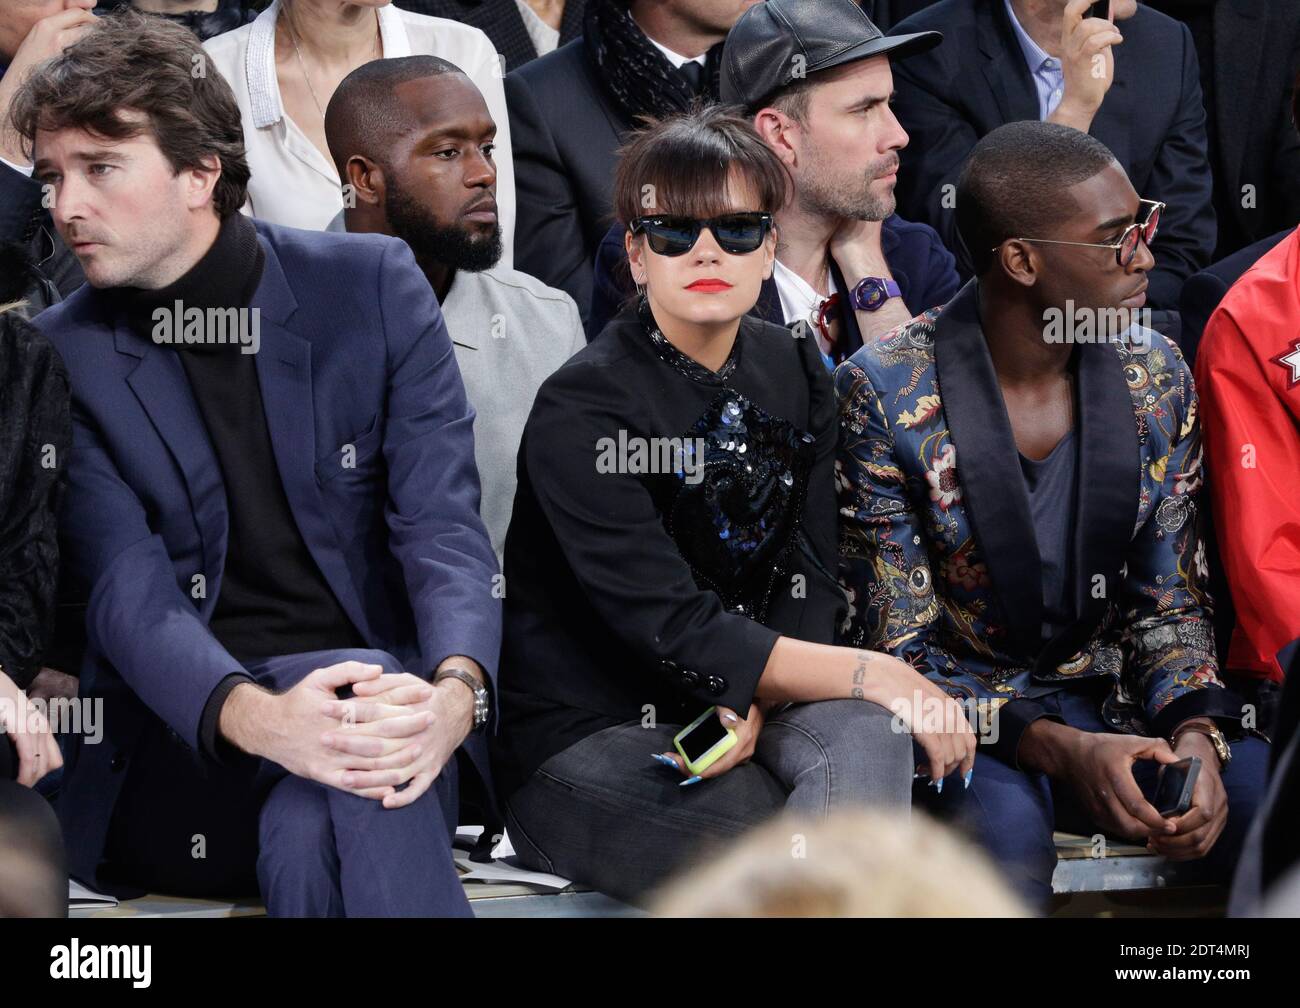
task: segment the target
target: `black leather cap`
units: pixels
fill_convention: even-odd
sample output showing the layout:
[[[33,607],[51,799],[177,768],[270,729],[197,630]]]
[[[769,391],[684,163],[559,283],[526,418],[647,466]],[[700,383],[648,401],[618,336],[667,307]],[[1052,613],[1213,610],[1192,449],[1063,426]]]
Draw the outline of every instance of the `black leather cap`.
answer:
[[[752,112],[794,79],[844,64],[885,54],[899,58],[935,48],[944,38],[939,32],[930,31],[899,36],[885,36],[853,0],[767,0],[748,9],[730,30],[723,49],[719,93],[724,103],[742,105]]]

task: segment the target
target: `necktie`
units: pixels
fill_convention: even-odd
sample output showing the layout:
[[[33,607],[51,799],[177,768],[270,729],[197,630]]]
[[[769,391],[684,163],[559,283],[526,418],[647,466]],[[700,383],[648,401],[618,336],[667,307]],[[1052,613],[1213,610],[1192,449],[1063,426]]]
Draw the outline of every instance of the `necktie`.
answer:
[[[701,95],[703,88],[703,66],[698,62],[690,61],[678,68],[677,73],[685,80],[691,95]]]

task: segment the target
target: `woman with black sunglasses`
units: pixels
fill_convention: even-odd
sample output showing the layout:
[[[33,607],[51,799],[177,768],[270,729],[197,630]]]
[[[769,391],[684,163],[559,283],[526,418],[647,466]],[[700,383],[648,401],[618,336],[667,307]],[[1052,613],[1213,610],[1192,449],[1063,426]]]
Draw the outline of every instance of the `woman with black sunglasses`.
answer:
[[[659,122],[624,148],[614,193],[640,297],[542,386],[527,424],[519,457],[519,485],[505,549],[506,621],[499,685],[503,721],[495,749],[495,771],[513,845],[525,863],[634,900],[664,876],[785,807],[818,815],[841,805],[908,807],[914,731],[936,780],[973,763],[974,737],[959,707],[905,663],[874,652],[832,646],[846,603],[836,581],[836,512],[833,463],[837,434],[835,394],[813,339],[748,315],[775,260],[772,215],[788,197],[785,169],[745,121],[721,108]],[[700,717],[703,743],[674,745],[679,732]]]

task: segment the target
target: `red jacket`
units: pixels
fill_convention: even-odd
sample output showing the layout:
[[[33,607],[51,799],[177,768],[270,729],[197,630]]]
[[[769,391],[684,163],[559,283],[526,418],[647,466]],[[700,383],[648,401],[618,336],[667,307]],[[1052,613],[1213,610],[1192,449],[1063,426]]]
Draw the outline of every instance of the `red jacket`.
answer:
[[[1196,360],[1195,375],[1203,409],[1202,425],[1219,545],[1238,619],[1228,655],[1228,668],[1280,681],[1283,674],[1276,660],[1277,651],[1300,636],[1300,229],[1269,251],[1230,289],[1208,323]]]

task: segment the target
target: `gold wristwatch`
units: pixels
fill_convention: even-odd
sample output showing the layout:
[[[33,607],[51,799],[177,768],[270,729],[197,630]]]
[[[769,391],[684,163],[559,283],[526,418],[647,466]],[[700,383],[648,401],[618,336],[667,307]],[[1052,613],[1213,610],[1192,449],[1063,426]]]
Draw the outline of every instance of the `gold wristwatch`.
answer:
[[[1171,746],[1175,746],[1182,735],[1191,732],[1202,734],[1209,738],[1220,761],[1220,769],[1226,768],[1232,758],[1231,749],[1224,735],[1216,725],[1212,727],[1201,724],[1190,724],[1179,728],[1175,731],[1171,739]]]

